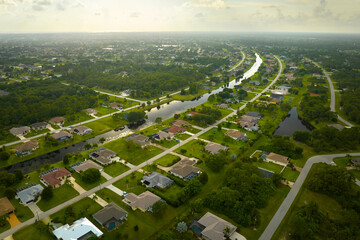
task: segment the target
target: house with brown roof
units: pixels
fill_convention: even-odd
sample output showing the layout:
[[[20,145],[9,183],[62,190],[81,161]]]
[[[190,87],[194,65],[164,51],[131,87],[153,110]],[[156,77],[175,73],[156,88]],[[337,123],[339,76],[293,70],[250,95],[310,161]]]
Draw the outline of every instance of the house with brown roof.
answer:
[[[172,125],[174,126],[169,127],[164,129],[163,131],[174,134],[178,133],[182,133],[186,131],[186,129],[178,126]]]
[[[63,142],[69,140],[73,137],[72,134],[69,133],[65,131],[61,131],[59,132],[54,134],[51,136],[59,142]]]
[[[95,115],[98,114],[98,111],[94,109],[90,108],[84,110],[88,113],[86,114],[93,115],[91,114]]]
[[[21,126],[23,127],[16,127],[12,128],[9,130],[11,134],[17,137],[22,136],[30,132],[31,131],[30,127],[26,126]]]
[[[45,184],[52,187],[52,188],[56,188],[59,187],[64,184],[66,179],[71,176],[71,173],[67,170],[64,168],[56,169],[58,168],[54,168],[52,169],[41,174],[40,173],[42,182]]]
[[[111,202],[102,209],[97,212],[97,213],[93,214],[93,217],[100,225],[104,227],[108,230],[112,230],[121,225],[123,221],[125,221],[128,215],[128,213],[123,209],[117,205],[115,203]]]
[[[246,133],[241,132],[237,130],[231,129],[230,129],[224,134],[230,137],[235,140],[241,140],[245,141],[248,140],[248,136],[247,138]]]
[[[66,119],[63,117],[56,117],[52,118],[49,122],[51,124],[61,126],[64,124]]]
[[[149,144],[148,139],[149,141],[149,137],[139,134],[134,134],[127,136],[126,139],[135,143],[136,144],[142,145],[141,146],[142,148],[148,145]]]
[[[37,141],[33,140],[25,143],[16,147],[16,154],[19,156],[24,156],[30,154],[39,147],[39,145]]]
[[[173,174],[173,175],[183,179],[186,180],[190,180],[192,179],[201,173],[201,169],[194,166],[195,163],[196,162],[187,158],[184,158],[177,163],[173,165],[169,171],[169,173]]]
[[[152,211],[152,206],[158,201],[162,199],[158,196],[149,191],[146,191],[142,193],[138,195],[137,195],[133,193],[128,193],[125,197],[123,201],[124,202],[130,206],[134,211],[137,209],[141,210],[142,212],[151,211]]]
[[[92,129],[85,126],[78,126],[73,128],[69,131],[75,133],[78,135],[85,135],[90,133],[94,131]]]
[[[31,128],[36,131],[37,131],[45,129],[51,126],[50,125],[50,124],[46,122],[38,122],[33,124],[32,123]]]
[[[116,109],[120,110],[122,108],[122,104],[117,102],[112,102],[114,103],[110,103],[109,106],[110,107],[114,109]]]
[[[227,228],[229,229],[229,235],[230,239],[238,239],[240,240],[245,239],[240,234],[234,238],[232,237],[236,231],[237,227],[221,218],[209,212],[207,212],[203,217],[196,221],[196,220],[192,222],[189,228],[192,229],[197,236],[207,240],[225,240],[224,230]]]
[[[115,152],[108,149],[102,147],[102,148],[97,149],[93,151],[89,154],[90,158],[91,158],[99,163],[103,165],[107,165],[111,163],[112,162],[114,157],[116,157],[116,153]]]
[[[2,197],[4,198],[0,198],[0,216],[2,216],[6,214],[10,214],[14,212],[15,210],[14,206],[11,203],[7,197]]]
[[[288,162],[288,157],[278,154],[274,153],[270,153],[265,157],[265,161],[274,163],[279,165],[286,166],[288,165],[289,161]]]
[[[172,125],[180,127],[190,126],[192,125],[188,122],[184,120],[178,119],[170,123],[172,124]]]
[[[205,151],[206,151],[212,154],[219,154],[220,152],[220,150],[227,151],[228,149],[228,147],[224,146],[223,145],[212,142],[209,142],[205,147]]]
[[[72,169],[78,173],[84,172],[85,171],[91,168],[98,169],[100,171],[102,171],[103,167],[96,163],[90,160],[85,160],[87,161],[77,163],[73,165],[70,166]]]

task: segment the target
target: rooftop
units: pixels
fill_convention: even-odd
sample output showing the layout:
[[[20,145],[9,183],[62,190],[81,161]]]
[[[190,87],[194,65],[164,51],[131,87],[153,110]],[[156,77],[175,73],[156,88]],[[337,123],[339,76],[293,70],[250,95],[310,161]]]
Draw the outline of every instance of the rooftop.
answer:
[[[67,224],[64,225],[54,230],[53,233],[58,239],[67,240],[83,239],[81,238],[84,236],[89,234],[98,236],[99,237],[104,234],[97,228],[97,227],[86,218],[81,218],[73,223],[71,226]]]

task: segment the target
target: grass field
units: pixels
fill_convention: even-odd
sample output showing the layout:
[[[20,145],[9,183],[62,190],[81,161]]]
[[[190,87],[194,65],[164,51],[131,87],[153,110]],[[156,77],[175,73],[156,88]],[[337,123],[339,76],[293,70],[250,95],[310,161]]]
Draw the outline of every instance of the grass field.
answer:
[[[159,164],[166,167],[173,165],[174,161],[178,160],[179,158],[180,157],[170,154],[166,154],[166,155],[162,157],[155,161],[156,164]]]
[[[103,146],[116,152],[119,157],[135,165],[137,165],[163,152],[163,150],[153,146],[148,146],[144,148],[139,147],[131,145],[130,147],[126,143],[126,139],[119,139],[121,140],[116,140],[108,143]]]
[[[90,128],[95,132],[98,134],[104,133],[114,129],[115,128],[126,125],[128,123],[124,120],[115,120],[111,117],[107,117],[107,118],[100,119],[86,124],[84,125]]]
[[[339,158],[334,158],[333,160],[336,164],[336,165],[344,168],[350,166],[351,166],[351,164],[350,159],[352,158],[344,157],[337,157]],[[353,175],[353,176],[359,180],[360,180],[360,170],[354,169],[352,169],[348,171]]]
[[[121,163],[117,162],[111,164],[106,166],[103,170],[106,173],[113,177],[120,175],[122,173],[126,172],[130,168]]]
[[[14,235],[13,233],[13,239],[16,240],[47,240],[56,239],[56,237],[47,230],[44,230],[48,228],[47,227],[44,223],[40,222],[38,222],[17,231]]]
[[[56,223],[60,223],[65,224],[67,223],[71,225],[72,223],[82,217],[86,217],[90,220],[92,217],[91,215],[103,208],[97,203],[93,200],[87,197],[61,210],[56,213],[53,214],[49,217]],[[65,210],[67,209],[72,209],[71,213],[73,213],[70,215],[66,212],[71,210]]]
[[[40,200],[37,204],[39,208],[43,211],[46,211],[64,202],[73,198],[78,195],[79,195],[77,191],[69,185],[67,184],[65,184],[60,187],[53,190],[53,196],[51,199],[47,200]]]
[[[21,204],[20,204],[19,200],[15,199],[12,199],[10,200],[15,209],[15,213],[20,222],[24,222],[29,219],[33,217],[34,217],[34,215],[30,209],[28,207]]]
[[[146,187],[143,186],[138,184],[141,179],[142,179],[143,176],[144,175],[138,172],[134,172],[134,174],[132,174],[121,179],[113,184],[115,186],[123,191],[125,191],[129,193],[131,192],[132,193],[139,194],[145,191],[146,191]]]
[[[188,157],[193,157],[197,158],[202,159],[208,154],[203,151],[203,150],[206,145],[206,143],[200,140],[196,140],[194,139],[179,148],[176,149],[175,152],[184,155]],[[183,152],[182,150],[183,149],[187,152]]]
[[[175,140],[162,140],[160,141],[154,141],[154,143],[164,147],[166,148],[170,148],[174,146],[179,143],[180,142],[178,142]]]
[[[191,135],[184,133],[179,133],[175,135],[176,138],[180,140],[185,140],[190,137],[191,137]]]
[[[107,181],[106,180],[104,177],[100,176],[100,179],[97,181],[93,183],[88,183],[82,180],[81,174],[77,173],[78,172],[73,172],[72,175],[73,178],[75,178],[77,184],[78,184],[83,188],[86,190],[89,190]]]

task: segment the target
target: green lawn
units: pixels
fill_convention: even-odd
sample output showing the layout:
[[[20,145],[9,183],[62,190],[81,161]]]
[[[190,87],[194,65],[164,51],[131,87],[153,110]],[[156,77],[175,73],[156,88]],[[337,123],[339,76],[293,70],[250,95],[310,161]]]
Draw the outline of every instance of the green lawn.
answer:
[[[34,215],[30,209],[28,207],[21,204],[20,204],[19,200],[15,199],[12,199],[10,200],[15,209],[15,213],[20,222],[24,222],[29,219],[33,217],[34,217]]]
[[[116,240],[124,238],[129,239],[153,239],[155,234],[172,225],[172,224],[176,219],[185,209],[181,207],[177,208],[173,208],[168,206],[166,211],[162,217],[157,217],[149,212],[133,211],[129,206],[122,202],[122,198],[120,196],[108,189],[103,189],[95,193],[100,197],[109,202],[114,202],[128,212],[128,220],[120,226],[114,231],[108,232],[104,230],[104,239],[111,240]],[[134,228],[137,224],[139,230],[135,232]]]
[[[77,191],[71,186],[67,184],[64,184],[64,185],[58,188],[54,189],[53,194],[54,194],[52,198],[48,200],[40,200],[37,204],[39,208],[43,211],[46,211],[56,206],[73,198],[78,195],[79,195]]]
[[[69,119],[69,117],[65,116],[66,120],[65,124],[64,125],[64,126],[68,126],[81,122],[91,119],[93,119],[94,118],[86,113],[84,112],[86,111],[82,111],[77,113],[76,113],[73,119]]]
[[[138,172],[134,172],[134,174],[129,175],[124,178],[121,179],[113,184],[115,186],[123,191],[125,191],[129,193],[131,192],[132,193],[139,194],[145,191],[146,191],[146,187],[142,186],[139,182],[142,178],[143,176],[144,175]]]
[[[276,173],[280,173],[280,172],[283,168],[284,167],[273,163],[262,161],[264,162],[254,162],[254,164],[256,167],[260,167],[267,170],[272,171]]]
[[[98,134],[104,133],[114,129],[115,128],[123,126],[127,124],[128,123],[124,120],[115,120],[111,117],[107,117],[107,118],[100,119],[86,124],[84,125],[90,128],[95,132]]]
[[[176,134],[175,137],[176,138],[180,140],[185,140],[189,138],[190,136],[191,138],[191,135],[183,133],[178,133],[180,134]]]
[[[50,216],[53,221],[53,222],[58,223],[66,224],[66,223],[71,225],[72,223],[78,219],[83,217],[87,217],[89,220],[91,219],[93,214],[103,208],[97,203],[93,200],[88,197],[87,197],[73,204],[68,207],[61,210],[55,213]],[[72,209],[71,213],[72,212],[71,216],[66,212],[70,212],[69,208]]]
[[[288,181],[295,182],[300,173],[301,172],[293,170],[288,167],[286,168],[285,168],[282,174],[282,176],[288,180]]]
[[[77,173],[78,172],[73,172],[71,176],[75,178],[77,184],[78,184],[83,188],[86,190],[89,190],[107,181],[102,175],[99,180],[93,183],[88,183],[82,180],[81,174]]]
[[[56,237],[47,230],[44,230],[48,227],[43,223],[41,222],[37,222],[33,224],[22,229],[21,229],[14,234],[13,235],[14,240],[47,240],[56,239]]]
[[[200,129],[192,127],[193,126],[186,126],[185,129],[189,132],[195,134],[201,131]]]
[[[184,155],[188,157],[194,157],[199,159],[203,159],[208,154],[205,152],[203,150],[206,145],[206,143],[200,140],[195,140],[195,139],[176,149],[175,152]],[[187,151],[186,152],[182,152],[181,150],[183,149]]]
[[[171,154],[166,154],[166,155],[162,157],[155,161],[156,164],[159,164],[166,167],[173,165],[175,161],[176,161],[180,158],[179,157]]]
[[[119,157],[135,165],[137,165],[163,152],[163,150],[153,146],[146,146],[144,149],[139,146],[134,147],[132,144],[129,148],[129,146],[130,145],[126,144],[126,139],[119,139],[121,140],[116,140],[108,143],[103,146],[116,152]]]
[[[247,240],[257,240],[265,229],[275,213],[280,206],[282,202],[285,198],[290,190],[291,189],[287,186],[282,185],[282,186],[277,189],[276,190],[275,194],[270,198],[268,203],[266,207],[265,208],[259,209],[260,217],[260,225],[256,228],[251,227],[243,228],[240,229],[240,233],[245,236]]]
[[[154,143],[164,147],[166,148],[170,148],[174,146],[179,143],[180,142],[178,142],[175,140],[162,140],[160,141],[154,141]]]
[[[49,132],[51,131],[48,129],[43,129],[38,131],[30,130],[32,131],[24,136],[27,138],[32,137],[37,135]]]
[[[6,221],[4,226],[0,226],[0,233],[1,233],[11,228],[10,223],[7,221]]]
[[[18,139],[20,138],[13,136],[13,135],[9,133],[10,134],[5,135],[7,136],[2,136],[1,140],[0,138],[0,142],[1,146],[3,144],[12,142],[20,140]]]
[[[337,157],[339,158],[334,158],[333,160],[336,164],[336,165],[344,168],[350,166],[351,166],[351,165],[350,161],[351,157],[350,158],[346,157]],[[353,176],[359,180],[360,180],[360,171],[355,169],[353,169],[349,170],[349,171]]]
[[[130,168],[121,163],[117,162],[113,163],[104,167],[103,171],[113,177],[120,175],[120,174],[125,172],[130,169]]]

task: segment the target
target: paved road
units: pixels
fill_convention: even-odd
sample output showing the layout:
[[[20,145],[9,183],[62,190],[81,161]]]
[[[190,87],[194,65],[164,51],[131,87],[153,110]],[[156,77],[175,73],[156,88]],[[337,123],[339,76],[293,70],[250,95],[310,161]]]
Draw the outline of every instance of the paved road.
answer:
[[[9,146],[24,142],[34,139],[44,136],[49,133],[54,133],[63,130],[71,128],[68,126],[58,129],[54,129],[54,130],[47,133],[40,134],[35,136],[29,137],[22,140],[15,141],[10,143],[5,143],[7,144],[0,145],[0,148],[4,146],[6,147]],[[137,108],[141,105],[137,105],[124,109],[108,114],[95,118],[78,123],[71,125],[71,127],[74,127],[78,126],[102,119],[113,115],[121,112],[130,110],[136,108]]]
[[[164,156],[171,153],[172,151],[198,137],[212,128],[225,121],[229,117],[236,114],[236,110],[234,112],[220,120],[208,127],[195,134],[187,139],[157,155],[150,159],[144,162],[139,165],[135,166],[126,172],[125,172],[86,192],[82,193],[75,197],[61,204],[26,221],[0,234],[0,240],[8,236],[13,234],[22,228],[32,224],[37,220],[45,218],[72,204],[81,200],[108,186],[138,170],[146,166],[151,164],[155,161]],[[261,93],[265,92],[277,81],[281,74],[283,69],[282,63],[278,57],[276,57],[279,62],[280,66],[278,74],[274,80],[270,83],[268,87],[264,89]],[[260,94],[254,97],[250,102],[254,101],[262,95]],[[244,104],[240,109],[246,108]]]
[[[353,156],[360,155],[360,153],[346,153],[342,154],[320,155],[309,158],[292,188],[273,217],[267,227],[262,234],[259,240],[270,240],[278,227],[282,221],[293,202],[305,180],[313,164],[323,162],[329,164],[334,164],[333,158],[338,157],[344,157],[348,154]],[[356,184],[360,186],[360,182],[356,180]]]
[[[335,95],[335,91],[332,80],[331,79],[327,72],[326,72],[324,68],[323,68],[317,63],[311,60],[310,60],[311,62],[322,70],[328,81],[329,86],[330,88],[331,98],[330,103],[330,107],[331,111],[336,113],[336,109],[335,105],[336,101]],[[351,127],[355,126],[353,125],[347,121],[337,114],[338,119],[345,124],[350,127]]]

